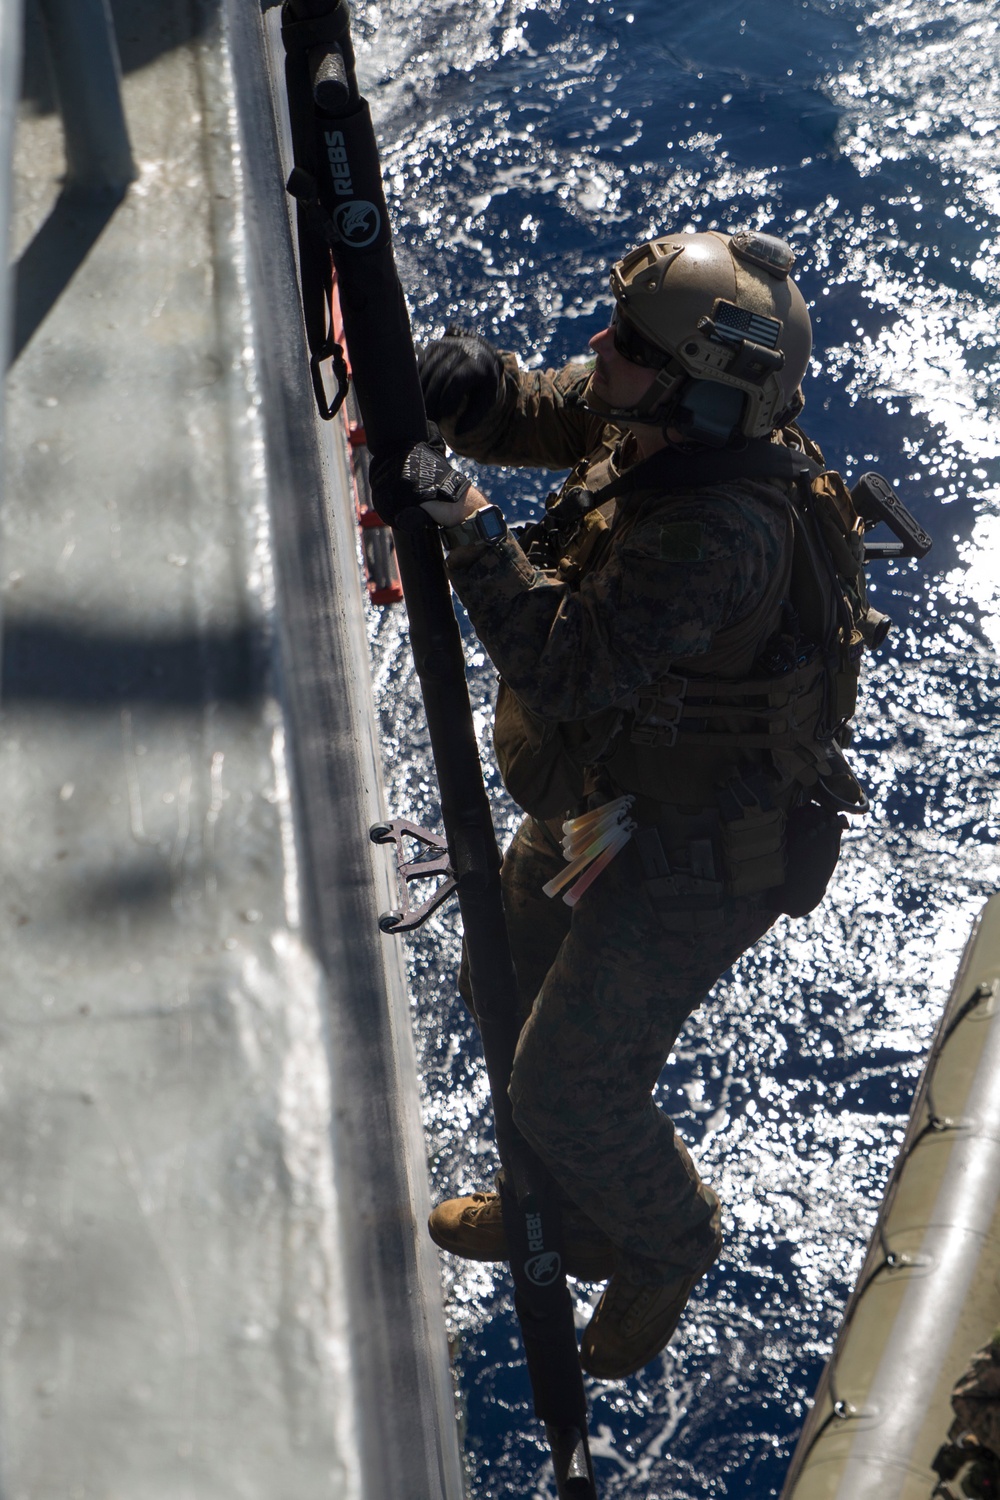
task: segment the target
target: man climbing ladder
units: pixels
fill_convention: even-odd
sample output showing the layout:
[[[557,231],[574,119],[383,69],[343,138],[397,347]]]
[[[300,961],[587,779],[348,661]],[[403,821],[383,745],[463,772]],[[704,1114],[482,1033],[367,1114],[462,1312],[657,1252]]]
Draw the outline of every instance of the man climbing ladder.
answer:
[[[521,1027],[509,1088],[515,1125],[550,1171],[560,1190],[567,1270],[608,1283],[582,1339],[581,1362],[592,1375],[613,1380],[641,1368],[668,1343],[693,1287],[722,1247],[719,1202],[651,1093],[682,1025],[718,979],[784,910],[799,914],[820,899],[839,852],[840,810],[863,811],[867,804],[842,755],[869,613],[864,594],[862,525],[838,476],[824,475],[820,453],[795,426],[811,345],[810,321],[785,243],[766,234],[669,233],[632,251],[611,269],[612,319],[592,340],[593,368],[528,373],[481,338],[453,331],[424,351],[420,369],[426,409],[454,450],[483,462],[572,470],[522,544],[509,535],[502,514],[445,461],[443,445],[391,456],[373,467],[374,505],[398,527],[432,520],[444,529],[449,577],[502,678],[495,728],[496,753],[508,789],[527,815],[503,861],[503,897],[517,975]],[[478,1260],[504,1259],[507,1247],[499,1196],[487,1192],[437,1206],[429,1231],[443,1249]],[[805,556],[828,545],[808,516],[824,507],[847,561]]]

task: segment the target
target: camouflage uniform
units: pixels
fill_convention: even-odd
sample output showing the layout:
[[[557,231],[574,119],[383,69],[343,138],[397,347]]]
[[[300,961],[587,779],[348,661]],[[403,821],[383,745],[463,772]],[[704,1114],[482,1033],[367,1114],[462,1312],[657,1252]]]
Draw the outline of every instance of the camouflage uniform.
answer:
[[[956,1500],[960,1497],[995,1497],[1000,1491],[1000,1333],[999,1329],[990,1344],[975,1353],[953,1388],[951,1400],[956,1415],[945,1442],[932,1460],[932,1467],[941,1478],[933,1493],[943,1500]]]
[[[996,1458],[1000,1458],[1000,1330],[989,1345],[977,1351],[954,1387],[951,1398],[956,1417],[954,1436],[958,1437],[964,1432],[968,1432]]]
[[[678,1269],[698,1266],[714,1236],[713,1204],[671,1122],[650,1095],[683,1023],[719,978],[775,919],[764,894],[732,895],[715,882],[657,879],[632,840],[572,909],[540,889],[563,866],[558,823],[528,817],[512,841],[503,866],[504,896],[524,1018],[510,1085],[515,1122],[566,1193],[616,1243],[623,1272],[634,1282],[665,1283]],[[773,483],[739,481],[690,494],[619,504],[602,545],[582,564],[546,571],[533,565],[515,540],[458,548],[448,557],[450,578],[498,672],[528,710],[544,722],[571,725],[611,710],[638,689],[665,678],[674,664],[706,653],[721,630],[752,611],[764,595],[787,546],[781,507],[773,503]],[[507,355],[501,397],[484,422],[459,438],[445,427],[445,437],[456,450],[484,462],[574,469],[567,483],[595,488],[636,459],[633,440],[586,411],[575,397],[585,379],[579,367],[521,374]],[[667,854],[713,788],[699,785],[699,756],[679,751],[662,828]],[[615,793],[597,771],[587,785],[592,805]],[[734,767],[749,775],[753,756],[734,756]],[[565,808],[572,817],[588,803]]]

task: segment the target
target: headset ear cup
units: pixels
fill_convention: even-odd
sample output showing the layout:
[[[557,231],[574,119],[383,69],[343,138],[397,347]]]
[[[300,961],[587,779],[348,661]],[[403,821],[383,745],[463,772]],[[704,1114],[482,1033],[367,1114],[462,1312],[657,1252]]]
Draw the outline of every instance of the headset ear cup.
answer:
[[[842,834],[847,825],[846,818],[811,802],[792,810],[789,816],[786,834],[786,878],[782,885],[767,893],[767,898],[776,910],[795,918],[807,916],[822,900],[839,858]]]
[[[719,448],[724,447],[732,442],[741,430],[746,399],[744,392],[716,381],[688,379],[682,384],[664,424],[680,433],[685,440]]]

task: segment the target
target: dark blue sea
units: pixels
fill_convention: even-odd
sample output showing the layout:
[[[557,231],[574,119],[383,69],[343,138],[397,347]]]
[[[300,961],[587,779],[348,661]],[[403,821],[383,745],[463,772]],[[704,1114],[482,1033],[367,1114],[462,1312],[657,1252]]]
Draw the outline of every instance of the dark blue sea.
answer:
[[[975,912],[997,885],[1000,600],[998,147],[1000,7],[992,0],[604,0],[354,0],[360,68],[380,136],[401,269],[419,339],[459,322],[518,352],[527,365],[559,365],[608,320],[607,266],[632,244],[661,230],[755,226],[790,239],[817,335],[804,424],[847,475],[880,469],[936,539],[928,560],[873,569],[875,603],[896,622],[886,646],[868,663],[854,755],[875,810],[852,828],[827,902],[809,920],[783,920],[720,984],[688,1025],[660,1081],[659,1094],[726,1206],[727,1246],[665,1354],[636,1379],[591,1389],[593,1445],[604,1500],[760,1499],[776,1496],[877,1212],[926,1048]],[[442,1260],[473,1498],[554,1494],[530,1405],[505,1270]],[[486,1085],[476,1036],[455,993],[456,917],[446,913],[408,946],[432,1188],[437,1196],[489,1186],[495,1169]],[[373,659],[392,811],[437,825],[436,789],[424,739],[400,728],[420,719],[401,613],[371,617]],[[488,726],[494,673],[467,631],[471,688],[500,834],[509,837],[516,818],[490,767]],[[483,471],[480,483],[513,517],[531,517],[553,481],[543,473]],[[579,1321],[590,1315],[579,1287]]]

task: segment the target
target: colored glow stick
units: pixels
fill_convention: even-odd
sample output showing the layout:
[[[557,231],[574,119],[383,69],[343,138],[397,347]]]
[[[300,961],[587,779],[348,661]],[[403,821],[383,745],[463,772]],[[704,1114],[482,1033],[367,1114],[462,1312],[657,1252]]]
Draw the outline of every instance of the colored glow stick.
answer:
[[[578,874],[607,847],[609,839],[607,833],[602,833],[596,838],[560,872],[542,887],[543,893],[552,898]]]
[[[601,812],[602,816],[588,819],[587,823],[581,828],[575,821],[564,825],[566,832],[561,845],[564,857],[568,859],[573,858],[584,845],[604,832],[618,828],[627,815],[629,804],[625,799],[619,799],[615,803],[607,805]]]
[[[575,905],[590,886],[629,840],[636,825],[632,823],[625,825],[622,829],[572,888],[563,895],[563,901],[571,907]]]
[[[579,817],[562,823],[562,831],[564,836],[570,836],[585,831],[596,824],[616,815],[618,808],[617,802],[605,805]]]
[[[633,806],[634,798],[630,795],[625,795],[610,802],[570,820],[565,821],[562,826],[563,835],[572,835],[587,828],[592,824],[619,813],[623,809]]]
[[[564,858],[571,859],[595,840],[609,833],[613,833],[620,827],[626,816],[624,810],[612,819],[607,820],[580,835],[563,840],[561,847]]]

